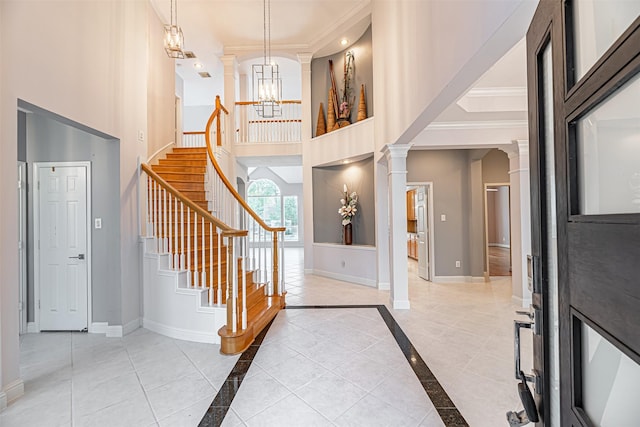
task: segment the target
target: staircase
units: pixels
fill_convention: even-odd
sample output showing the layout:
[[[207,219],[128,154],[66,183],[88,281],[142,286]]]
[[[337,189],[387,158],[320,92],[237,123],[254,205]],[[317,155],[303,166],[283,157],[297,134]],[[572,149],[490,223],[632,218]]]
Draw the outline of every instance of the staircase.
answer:
[[[243,351],[284,304],[284,296],[267,296],[267,283],[255,283],[255,273],[246,269],[249,257],[237,256],[237,250],[249,244],[246,232],[234,231],[220,222],[214,226],[209,207],[212,203],[207,200],[206,177],[208,154],[206,147],[191,148],[175,148],[148,171],[146,164],[141,168],[149,175],[147,195],[147,228],[153,229],[154,237],[144,237],[144,287],[145,327],[168,336],[194,341],[220,343],[222,353],[235,354]],[[227,268],[227,259],[237,259],[235,272]],[[157,185],[151,177],[157,173]],[[236,242],[235,249],[226,242]],[[239,241],[238,233],[246,237]],[[229,287],[230,282],[238,285]]]

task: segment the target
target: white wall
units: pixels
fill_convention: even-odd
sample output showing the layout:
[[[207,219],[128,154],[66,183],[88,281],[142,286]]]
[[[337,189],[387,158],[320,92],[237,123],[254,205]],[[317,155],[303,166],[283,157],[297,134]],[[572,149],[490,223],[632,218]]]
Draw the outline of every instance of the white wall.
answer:
[[[120,254],[122,271],[114,280],[122,289],[121,303],[122,325],[135,324],[141,315],[140,269],[138,245],[137,174],[137,158],[146,158],[147,140],[138,141],[138,130],[148,136],[148,93],[160,93],[170,80],[169,94],[175,93],[174,83],[170,78],[154,79],[159,87],[150,89],[148,72],[165,73],[165,68],[149,70],[149,63],[157,64],[165,52],[149,49],[150,29],[150,18],[155,19],[148,3],[119,0],[89,2],[65,1],[0,1],[0,51],[5,57],[0,66],[0,175],[2,183],[15,182],[17,150],[17,100],[21,99],[120,140],[120,171],[113,171],[120,174],[121,224]],[[17,208],[0,211],[0,269],[2,276],[0,297],[2,316],[1,330],[2,354],[1,374],[3,386],[19,378],[18,322],[17,305],[18,298],[17,241]],[[17,200],[16,185],[1,185],[0,196],[5,201]],[[159,138],[171,139],[170,134]]]
[[[372,5],[374,96],[376,116],[382,119],[376,121],[376,146],[379,150],[386,144],[395,142],[408,143],[465,91],[493,64],[524,36],[536,6],[537,0],[506,0],[484,1],[467,0],[445,1],[374,1]]]

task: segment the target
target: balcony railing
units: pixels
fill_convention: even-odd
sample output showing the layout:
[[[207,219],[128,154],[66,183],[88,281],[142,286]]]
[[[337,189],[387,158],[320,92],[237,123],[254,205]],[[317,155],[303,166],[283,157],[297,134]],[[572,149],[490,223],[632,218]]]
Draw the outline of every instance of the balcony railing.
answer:
[[[265,142],[269,143],[280,142],[301,142],[301,126],[302,122],[301,115],[301,101],[297,100],[287,100],[281,102],[281,116],[270,118],[266,118],[259,116],[255,108],[256,102],[236,102],[235,110],[236,124],[236,143],[258,143]]]

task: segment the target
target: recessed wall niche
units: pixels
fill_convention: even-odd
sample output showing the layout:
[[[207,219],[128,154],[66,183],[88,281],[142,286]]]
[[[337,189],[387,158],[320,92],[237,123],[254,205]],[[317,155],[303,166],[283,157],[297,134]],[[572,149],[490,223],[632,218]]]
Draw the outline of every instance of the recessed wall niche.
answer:
[[[312,167],[313,202],[313,221],[314,243],[327,243],[342,244],[343,228],[341,223],[342,219],[338,211],[341,206],[340,200],[343,196],[343,188],[346,183],[349,193],[355,191],[358,195],[357,213],[352,221],[353,227],[353,245],[375,245],[374,178],[374,172],[373,153],[362,160],[356,161],[346,164],[341,163]]]

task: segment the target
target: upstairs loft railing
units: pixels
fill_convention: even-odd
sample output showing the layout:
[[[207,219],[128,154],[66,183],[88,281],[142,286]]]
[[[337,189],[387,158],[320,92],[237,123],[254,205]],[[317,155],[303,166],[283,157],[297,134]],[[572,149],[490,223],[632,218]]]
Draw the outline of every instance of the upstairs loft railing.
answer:
[[[235,229],[227,225],[196,204],[168,183],[146,164],[141,164],[140,169],[146,176],[145,228],[147,237],[152,237],[158,254],[167,255],[164,268],[187,274],[187,287],[206,291],[208,306],[227,306],[227,328],[232,334],[247,328],[247,316],[246,297],[247,293],[246,266],[246,247],[247,231]],[[238,303],[239,295],[242,301]]]
[[[207,178],[210,197],[210,205],[212,214],[227,224],[248,231],[247,246],[247,262],[248,268],[254,271],[254,280],[267,285],[268,295],[284,296],[285,292],[283,260],[283,247],[285,227],[271,227],[262,220],[240,195],[224,174],[216,159],[213,147],[212,136],[216,135],[215,146],[221,146],[221,132],[211,132],[214,122],[220,123],[222,112],[228,114],[227,110],[220,104],[219,97],[216,97],[216,108],[209,119],[204,132],[208,155]]]
[[[270,118],[266,118],[259,116],[255,108],[256,102],[246,101],[240,102],[236,102],[235,106],[236,128],[236,143],[287,142],[300,142],[302,139],[301,129],[302,121],[301,100],[283,100],[281,103],[281,116]]]

